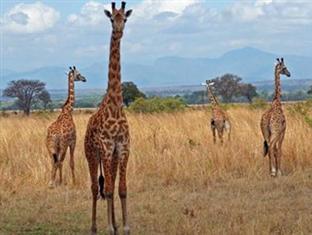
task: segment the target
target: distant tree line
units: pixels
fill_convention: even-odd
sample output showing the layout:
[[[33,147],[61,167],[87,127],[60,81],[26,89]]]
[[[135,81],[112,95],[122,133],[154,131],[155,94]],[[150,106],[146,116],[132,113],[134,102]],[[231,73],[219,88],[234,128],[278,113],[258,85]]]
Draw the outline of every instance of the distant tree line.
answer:
[[[37,109],[60,108],[64,101],[60,101],[52,103],[51,96],[45,87],[45,83],[38,80],[32,80],[20,79],[22,80],[11,81],[3,92],[3,96],[15,98],[14,104],[7,108],[10,109],[20,109],[27,115],[29,115],[31,109]],[[184,102],[190,104],[201,104],[209,102],[206,89],[193,92],[182,97],[178,96],[174,97],[177,101],[171,100],[150,99],[149,103],[142,101],[148,97],[132,82],[122,82],[122,92],[125,106],[129,106],[133,103],[136,108],[131,108],[135,110],[142,106],[148,110],[156,110],[168,109],[161,106],[168,105],[169,109],[172,106],[178,107],[181,103],[181,108]],[[258,97],[262,98],[265,100],[271,100],[274,95],[264,91],[257,93],[255,86],[251,84],[242,82],[242,78],[236,75],[230,74],[226,74],[222,76],[214,78],[213,92],[221,101],[226,103],[231,102],[252,102],[253,98]],[[77,107],[97,107],[102,100],[102,96],[94,96],[76,100],[76,106]],[[302,91],[298,91],[290,93],[282,93],[282,100],[301,100],[306,99],[308,95],[312,96],[312,85],[307,92]],[[134,103],[137,99],[139,102]]]

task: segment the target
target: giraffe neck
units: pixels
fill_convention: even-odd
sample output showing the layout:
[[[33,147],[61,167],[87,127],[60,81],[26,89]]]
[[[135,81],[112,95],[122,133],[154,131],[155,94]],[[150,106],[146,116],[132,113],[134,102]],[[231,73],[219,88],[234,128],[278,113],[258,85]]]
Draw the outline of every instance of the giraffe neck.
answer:
[[[71,72],[68,76],[68,96],[66,101],[64,105],[62,110],[65,111],[71,112],[73,110],[73,106],[75,101],[74,86],[74,79],[72,75],[71,76]]]
[[[275,69],[275,92],[274,99],[272,100],[280,102],[281,98],[281,88],[280,79],[280,75]]]
[[[117,107],[121,107],[123,103],[122,94],[121,83],[120,62],[120,43],[122,35],[123,34],[119,32],[115,32],[113,29],[111,40],[110,47],[109,66],[108,81],[107,95],[111,104]]]
[[[218,101],[216,97],[214,95],[210,86],[208,85],[207,89],[209,98],[210,99],[210,103],[214,106],[217,106],[218,105]]]

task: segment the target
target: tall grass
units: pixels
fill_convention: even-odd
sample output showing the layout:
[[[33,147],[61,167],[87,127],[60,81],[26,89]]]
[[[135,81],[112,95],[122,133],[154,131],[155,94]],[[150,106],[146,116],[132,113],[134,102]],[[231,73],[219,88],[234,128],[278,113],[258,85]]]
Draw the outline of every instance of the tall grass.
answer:
[[[251,110],[242,107],[228,110],[233,126],[231,142],[225,138],[225,145],[213,144],[209,124],[210,112],[203,110],[195,110],[176,113],[144,114],[128,114],[131,131],[131,155],[129,163],[129,182],[135,186],[145,176],[156,176],[158,181],[167,184],[176,183],[186,186],[192,186],[206,184],[212,181],[236,178],[247,178],[262,177],[268,173],[267,159],[262,158],[262,146],[263,140],[260,132],[259,123],[262,110]],[[50,175],[50,160],[47,154],[45,145],[46,127],[56,118],[56,114],[48,115],[35,115],[29,118],[25,117],[11,116],[7,118],[1,118],[0,151],[0,182],[5,188],[28,184],[46,184]],[[286,175],[299,173],[312,166],[311,158],[312,154],[312,130],[302,117],[286,112],[287,118],[287,129],[283,149],[282,167]],[[89,182],[87,163],[84,157],[83,140],[89,114],[78,114],[74,116],[77,129],[77,145],[75,153],[75,158],[78,183],[82,187],[86,186]],[[65,177],[70,178],[68,165],[65,159]]]
[[[130,225],[133,234],[277,234],[312,234],[311,213],[312,173],[312,129],[303,117],[285,108],[287,121],[287,129],[283,147],[282,166],[284,176],[275,180],[269,176],[268,159],[262,156],[263,142],[259,125],[261,115],[264,110],[235,106],[227,110],[233,126],[231,142],[225,138],[223,147],[219,142],[214,146],[209,125],[210,113],[207,108],[199,110],[195,108],[175,113],[140,114],[128,113],[131,135],[131,154],[128,167],[129,211]],[[0,118],[0,234],[88,234],[90,226],[91,196],[89,174],[83,148],[83,140],[88,119],[91,115],[90,111],[76,113],[74,117],[77,129],[77,144],[75,154],[77,185],[72,187],[68,155],[64,163],[64,185],[49,191],[47,185],[50,175],[50,162],[45,145],[46,128],[57,117],[57,113],[49,114],[34,114],[29,118],[16,115]],[[98,229],[100,233],[105,230],[106,222],[104,204],[99,202],[98,211]],[[120,204],[116,203],[117,220],[120,225]]]

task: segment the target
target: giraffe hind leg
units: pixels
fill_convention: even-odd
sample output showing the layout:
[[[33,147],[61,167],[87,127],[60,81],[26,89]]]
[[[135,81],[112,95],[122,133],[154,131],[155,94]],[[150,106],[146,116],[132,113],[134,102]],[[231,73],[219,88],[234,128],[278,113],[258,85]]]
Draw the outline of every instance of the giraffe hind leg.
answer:
[[[269,150],[269,146],[266,140],[265,140],[263,144],[263,155],[264,157],[268,154]]]

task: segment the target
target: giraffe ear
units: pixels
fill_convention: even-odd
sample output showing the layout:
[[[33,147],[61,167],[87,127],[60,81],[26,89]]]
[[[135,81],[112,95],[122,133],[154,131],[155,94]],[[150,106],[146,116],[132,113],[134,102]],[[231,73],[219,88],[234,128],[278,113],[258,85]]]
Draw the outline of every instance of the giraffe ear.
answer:
[[[278,58],[276,58],[277,62],[280,63],[280,59]]]
[[[105,15],[109,18],[113,17],[112,16],[111,12],[105,9],[104,10]]]
[[[72,67],[70,65],[69,69],[72,70]]]
[[[73,66],[73,69],[76,70],[76,68],[77,67]]]
[[[282,64],[284,61],[283,56],[281,59]]]
[[[125,12],[127,13],[125,14],[126,18],[130,17],[130,15],[131,15],[133,10],[131,9]]]

